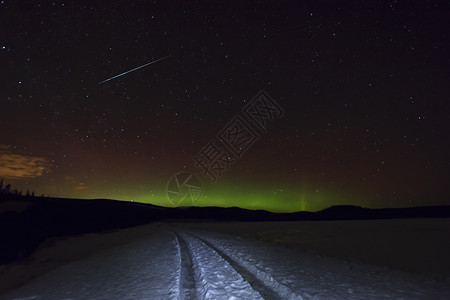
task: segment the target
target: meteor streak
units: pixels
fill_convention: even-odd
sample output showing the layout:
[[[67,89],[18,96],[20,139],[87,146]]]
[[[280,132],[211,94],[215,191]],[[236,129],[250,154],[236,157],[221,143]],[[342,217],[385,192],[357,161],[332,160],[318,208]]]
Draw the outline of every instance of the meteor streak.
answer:
[[[147,66],[151,64],[155,63],[164,59],[170,56],[170,55],[150,62],[135,68],[125,72],[112,77],[98,83],[99,84],[101,84],[116,78],[122,76],[126,74],[134,71]]]

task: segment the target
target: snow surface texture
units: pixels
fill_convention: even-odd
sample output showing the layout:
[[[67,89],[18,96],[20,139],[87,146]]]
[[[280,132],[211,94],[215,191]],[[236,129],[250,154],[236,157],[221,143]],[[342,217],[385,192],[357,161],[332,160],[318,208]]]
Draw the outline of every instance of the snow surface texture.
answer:
[[[450,286],[450,218],[446,219],[403,219],[381,220],[318,221],[284,222],[237,222],[191,223],[185,228],[205,230],[230,234],[236,237],[247,237],[293,249],[298,252],[307,252],[324,256],[345,260],[350,264],[356,261],[368,264],[382,266],[387,269],[400,270],[425,276],[440,280],[447,280]]]
[[[142,240],[122,246],[103,251],[85,259],[73,262],[51,271],[33,280],[9,294],[0,297],[0,299],[102,299],[179,299],[179,286],[178,281],[180,260],[173,234],[161,230]]]
[[[426,280],[422,277],[404,272],[390,272],[386,275],[380,267],[361,264],[356,264],[349,268],[348,262],[340,260],[300,252],[278,245],[216,232],[188,229],[184,225],[172,226],[167,225],[159,227],[143,238],[127,244],[100,251],[95,254],[59,267],[30,281],[22,286],[0,297],[0,299],[450,299],[450,288],[443,282]]]

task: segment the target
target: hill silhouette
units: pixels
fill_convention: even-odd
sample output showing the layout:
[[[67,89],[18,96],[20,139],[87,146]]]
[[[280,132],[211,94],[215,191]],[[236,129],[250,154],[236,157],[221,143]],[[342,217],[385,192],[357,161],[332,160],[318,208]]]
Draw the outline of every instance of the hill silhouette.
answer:
[[[401,208],[372,209],[353,206],[335,206],[316,212],[274,213],[262,210],[250,210],[234,207],[227,208],[217,207],[194,207],[172,208],[162,207],[149,204],[102,199],[87,200],[41,197],[11,196],[6,197],[0,197],[0,264],[6,264],[18,259],[29,255],[38,247],[41,242],[50,237],[98,232],[106,230],[130,227],[157,221],[171,222],[190,221],[204,222],[221,221],[309,221],[332,220],[358,220],[404,218],[450,218],[450,206],[440,206]]]

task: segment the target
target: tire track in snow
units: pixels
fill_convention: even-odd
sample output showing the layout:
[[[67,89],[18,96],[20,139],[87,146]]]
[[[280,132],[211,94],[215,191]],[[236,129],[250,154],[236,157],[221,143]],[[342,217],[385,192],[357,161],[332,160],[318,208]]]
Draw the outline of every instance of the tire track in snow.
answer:
[[[177,233],[173,232],[175,236],[175,240],[177,245],[179,258],[179,283],[178,281],[180,292],[179,299],[196,299],[196,289],[195,275],[193,269],[193,265],[190,253],[189,252],[188,247],[184,241]]]
[[[253,289],[257,290],[261,296],[265,299],[284,299],[278,294],[279,293],[267,285],[254,274],[247,269],[243,267],[238,263],[227,255],[222,251],[207,241],[197,236],[190,234],[192,236],[200,240],[207,246],[216,252],[220,257],[231,265],[235,271],[239,273],[245,281],[246,281],[251,285]]]
[[[276,280],[272,275],[258,268],[253,264],[251,264],[240,259],[237,256],[230,252],[226,253],[210,242],[196,235],[189,233],[189,235],[193,236],[215,251],[231,264],[240,270],[241,274],[246,274],[254,284],[255,288],[260,289],[261,294],[265,294],[268,299],[293,299],[315,298],[309,295],[300,295],[291,290],[290,288]]]
[[[233,268],[228,261],[218,254],[215,250],[208,246],[201,240],[189,234],[178,232],[177,235],[180,241],[183,240],[191,256],[193,265],[193,271],[195,275],[195,281],[197,284],[197,296],[201,299],[263,299],[260,293],[251,286],[238,271]]]

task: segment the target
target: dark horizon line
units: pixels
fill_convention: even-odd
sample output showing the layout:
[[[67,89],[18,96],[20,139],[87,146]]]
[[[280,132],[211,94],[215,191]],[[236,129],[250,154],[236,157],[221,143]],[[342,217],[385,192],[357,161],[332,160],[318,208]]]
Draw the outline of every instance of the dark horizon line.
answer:
[[[243,210],[254,211],[263,211],[271,213],[280,214],[288,214],[306,212],[313,213],[320,212],[328,210],[332,208],[356,208],[364,210],[377,210],[400,209],[414,209],[440,207],[450,207],[450,204],[432,205],[407,206],[385,207],[376,207],[378,208],[359,206],[361,205],[349,204],[341,204],[333,205],[314,211],[303,210],[288,212],[276,212],[264,209],[256,209],[244,208],[237,206],[197,206],[193,205],[187,206],[165,206],[131,200],[125,200],[105,198],[81,198],[59,197],[54,197],[47,195],[36,195],[34,196],[18,195],[10,193],[11,194],[0,194],[0,201],[5,195],[7,199],[8,198],[23,198],[28,199],[33,198],[61,200],[70,200],[72,201],[76,200],[85,201],[106,201],[126,203],[134,205],[139,205],[150,206],[167,209],[173,209],[180,208],[178,209],[199,208],[216,208],[231,209],[235,208]]]

